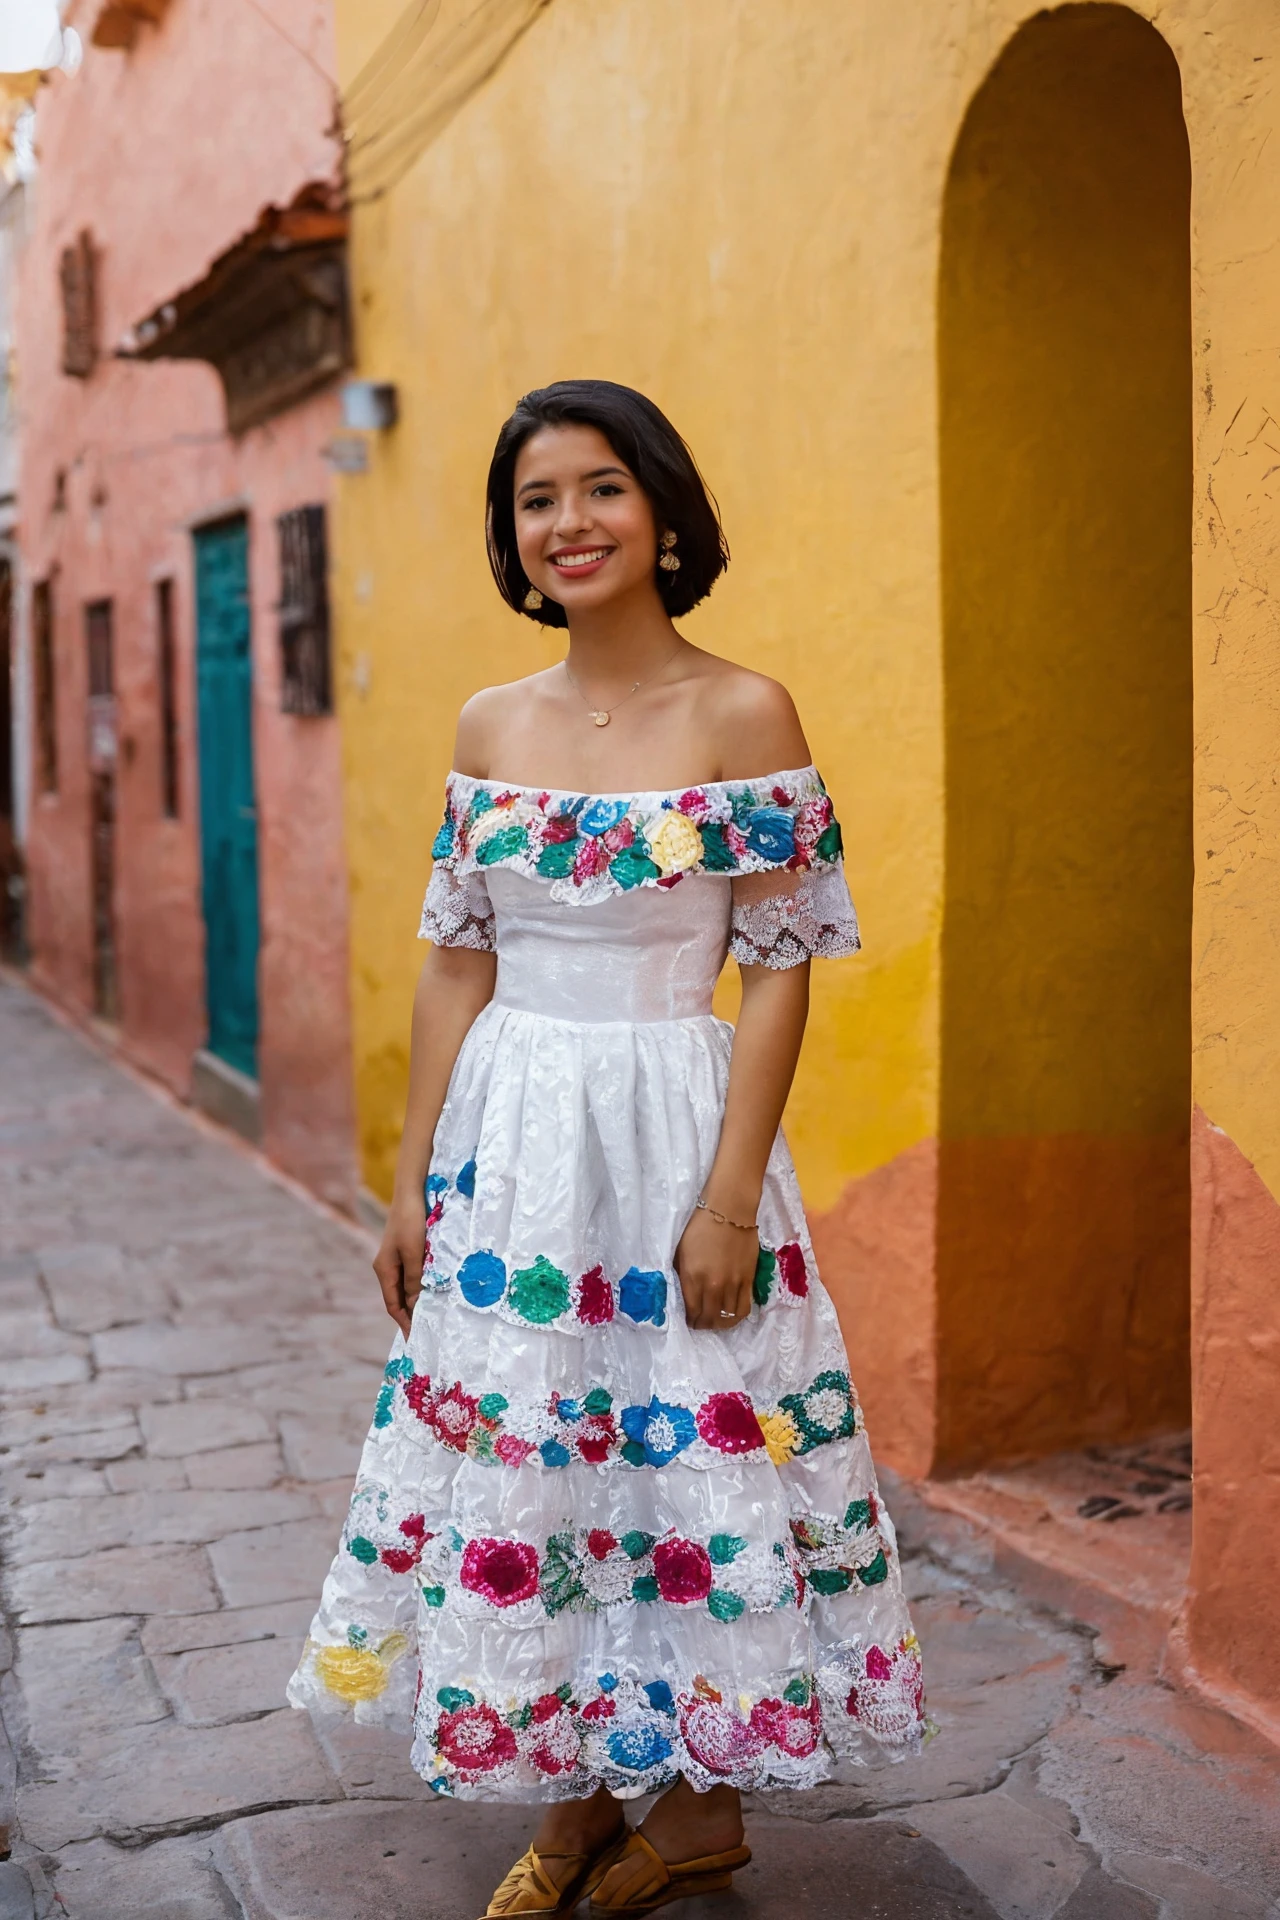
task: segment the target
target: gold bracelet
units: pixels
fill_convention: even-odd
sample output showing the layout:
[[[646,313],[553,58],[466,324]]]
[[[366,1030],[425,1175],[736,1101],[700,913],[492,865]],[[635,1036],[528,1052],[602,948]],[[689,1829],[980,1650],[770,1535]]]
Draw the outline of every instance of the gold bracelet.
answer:
[[[707,1211],[710,1217],[719,1224],[735,1228],[739,1230],[754,1233],[758,1231],[757,1222],[744,1223],[731,1219],[721,1212],[709,1206],[700,1195],[695,1202],[696,1209]]]

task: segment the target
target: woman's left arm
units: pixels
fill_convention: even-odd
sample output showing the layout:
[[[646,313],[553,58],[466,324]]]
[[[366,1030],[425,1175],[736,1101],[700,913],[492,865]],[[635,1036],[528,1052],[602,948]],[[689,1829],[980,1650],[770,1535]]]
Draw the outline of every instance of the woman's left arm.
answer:
[[[759,1246],[755,1223],[767,1165],[797,1065],[808,1013],[809,963],[805,962],[779,970],[762,965],[742,967],[742,1002],[734,1038],[725,1109],[717,1153],[704,1190],[706,1208],[695,1211],[676,1249],[675,1262],[684,1298],[687,1323],[693,1329],[725,1331],[749,1314]],[[710,1208],[739,1225],[729,1226],[713,1219]]]
[[[674,1255],[690,1327],[724,1332],[749,1314],[759,1246],[755,1223],[767,1165],[798,1062],[808,1011],[809,963],[786,966],[741,964],[742,1002],[735,1033],[719,1147],[703,1193],[707,1208],[694,1211]],[[809,749],[792,700],[783,686],[756,673],[735,672],[731,680],[708,683],[712,697],[704,724],[717,739],[723,779],[750,778],[766,771],[802,768],[810,762]],[[735,906],[793,889],[800,876],[763,873],[739,877],[734,883]],[[711,1217],[711,1208],[740,1225],[727,1227]]]

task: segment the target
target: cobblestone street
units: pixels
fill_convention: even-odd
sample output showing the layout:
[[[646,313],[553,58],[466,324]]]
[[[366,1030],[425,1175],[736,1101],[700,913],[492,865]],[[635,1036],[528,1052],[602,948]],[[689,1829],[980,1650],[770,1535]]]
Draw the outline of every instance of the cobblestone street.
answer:
[[[251,1154],[119,1070],[15,981],[0,982],[0,1470],[4,1503],[3,1792],[13,1853],[0,1868],[0,1920],[473,1920],[534,1821],[521,1811],[431,1802],[399,1746],[354,1732],[317,1732],[282,1696],[334,1545],[389,1340],[363,1234],[293,1191]],[[918,1763],[751,1813],[756,1860],[732,1896],[677,1910],[726,1920],[854,1915],[863,1920],[1259,1920],[1280,1914],[1280,1822],[1273,1755],[1229,1721],[1184,1702],[1137,1667],[1116,1672],[1087,1627],[1022,1599],[984,1566],[982,1543],[950,1528],[944,1557],[923,1508],[901,1488],[897,1505],[938,1736]]]

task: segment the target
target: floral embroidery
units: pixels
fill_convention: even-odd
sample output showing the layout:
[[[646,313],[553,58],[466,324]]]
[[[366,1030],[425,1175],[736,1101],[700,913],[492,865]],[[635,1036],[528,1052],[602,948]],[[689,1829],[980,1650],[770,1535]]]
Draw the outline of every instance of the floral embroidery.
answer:
[[[469,1541],[464,1549],[459,1577],[462,1586],[501,1609],[533,1598],[538,1590],[539,1562],[537,1552],[532,1546],[515,1541],[486,1538]]]
[[[451,773],[447,786],[445,818],[433,846],[433,860],[459,875],[502,863],[551,882],[555,899],[583,903],[646,885],[672,885],[696,870],[727,874],[783,869],[802,872],[834,865],[841,858],[841,834],[820,776],[810,768],[741,785],[714,783],[677,794],[642,794],[627,798],[579,796],[513,789]]]
[[[622,1462],[634,1468],[663,1468],[678,1458],[704,1469],[715,1466],[723,1457],[767,1457],[777,1466],[858,1431],[862,1417],[847,1374],[825,1370],[802,1393],[786,1395],[778,1406],[758,1413],[746,1393],[716,1393],[694,1408],[653,1396],[647,1404],[616,1406],[613,1394],[603,1386],[592,1386],[581,1398],[554,1392],[546,1399],[469,1391],[458,1381],[435,1384],[405,1356],[390,1363],[379,1396],[374,1426],[384,1428],[394,1422],[397,1389],[412,1421],[408,1431],[425,1428],[440,1444],[482,1463],[521,1467],[536,1455],[545,1468],[562,1468],[577,1461],[596,1466]]]
[[[804,1393],[782,1395],[779,1402],[780,1409],[791,1416],[801,1437],[797,1452],[803,1453],[830,1440],[852,1434],[857,1429],[857,1410],[848,1374],[832,1370],[822,1373]]]
[[[911,1636],[894,1647],[842,1643],[841,1659],[816,1676],[795,1672],[779,1690],[737,1695],[732,1701],[700,1674],[677,1691],[665,1678],[645,1682],[607,1672],[582,1686],[565,1682],[552,1691],[535,1681],[504,1701],[478,1698],[470,1686],[444,1686],[418,1703],[415,1760],[440,1792],[517,1778],[573,1780],[579,1794],[595,1783],[628,1797],[660,1790],[682,1772],[702,1788],[728,1779],[745,1788],[815,1785],[828,1771],[823,1734],[841,1749],[850,1743],[846,1729],[881,1727],[884,1743],[900,1750],[918,1741],[924,1731],[917,1650]],[[831,1693],[831,1681],[841,1689],[838,1701]]]
[[[806,1297],[809,1290],[808,1269],[804,1251],[798,1242],[789,1242],[775,1249],[761,1245],[753,1286],[753,1296],[757,1305],[766,1306],[777,1290],[780,1299],[800,1300]]]
[[[728,1623],[743,1614],[805,1604],[805,1560],[813,1556],[793,1521],[790,1539],[766,1544],[721,1532],[702,1542],[670,1531],[660,1536],[636,1527],[618,1534],[606,1528],[565,1529],[548,1537],[541,1549],[528,1540],[487,1536],[466,1538],[452,1525],[439,1533],[428,1530],[420,1513],[396,1520],[392,1492],[361,1482],[352,1501],[344,1536],[347,1553],[368,1571],[412,1575],[426,1604],[474,1615],[476,1608],[523,1609],[521,1617],[553,1619],[566,1610],[595,1611],[626,1602],[660,1602],[683,1607],[705,1605],[714,1619]]]
[[[325,1688],[338,1698],[353,1704],[378,1698],[389,1684],[391,1667],[408,1650],[409,1642],[405,1634],[396,1632],[388,1636],[373,1650],[349,1644],[314,1648],[315,1669]]]
[[[751,1401],[744,1393],[722,1393],[711,1396],[697,1413],[697,1430],[707,1444],[726,1454],[738,1454],[758,1451],[763,1441],[763,1435]]]
[[[889,1747],[905,1745],[926,1730],[923,1715],[923,1679],[919,1642],[911,1631],[895,1647],[887,1648],[854,1640],[842,1642],[831,1650],[815,1678],[827,1710],[833,1717],[841,1713],[864,1726],[878,1742]]]
[[[558,1326],[565,1330],[609,1324],[619,1313],[638,1325],[665,1326],[672,1281],[666,1272],[632,1267],[613,1282],[599,1263],[574,1280],[543,1253],[509,1275],[506,1262],[492,1249],[477,1249],[465,1255],[453,1277],[466,1303],[478,1311],[496,1311],[503,1317],[538,1326]],[[761,1246],[753,1288],[756,1305],[795,1306],[808,1296],[810,1282],[806,1253],[797,1241],[774,1249]],[[427,1294],[442,1292],[450,1286],[450,1276],[436,1267],[429,1252],[424,1284]]]
[[[829,1516],[810,1514],[790,1520],[791,1533],[805,1565],[808,1581],[815,1592],[826,1597],[848,1591],[857,1579],[865,1588],[880,1584],[888,1578],[888,1561],[878,1524],[879,1504],[874,1493],[849,1503],[840,1522]]]
[[[362,1481],[357,1483],[349,1507],[343,1538],[346,1551],[364,1567],[379,1566],[394,1574],[409,1574],[418,1566],[427,1545],[435,1536],[427,1530],[424,1514],[401,1512],[398,1518],[392,1512],[392,1495],[385,1489]]]

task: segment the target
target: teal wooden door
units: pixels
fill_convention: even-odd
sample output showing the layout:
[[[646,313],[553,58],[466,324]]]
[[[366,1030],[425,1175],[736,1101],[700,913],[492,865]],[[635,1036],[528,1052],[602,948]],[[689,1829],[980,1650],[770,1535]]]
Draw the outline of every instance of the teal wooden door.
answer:
[[[203,907],[206,932],[206,986],[209,1050],[238,1070],[256,1078],[258,1026],[257,968],[259,941],[257,830],[252,745],[252,682],[248,580],[248,525],[242,517],[197,530],[195,537],[197,699]]]

